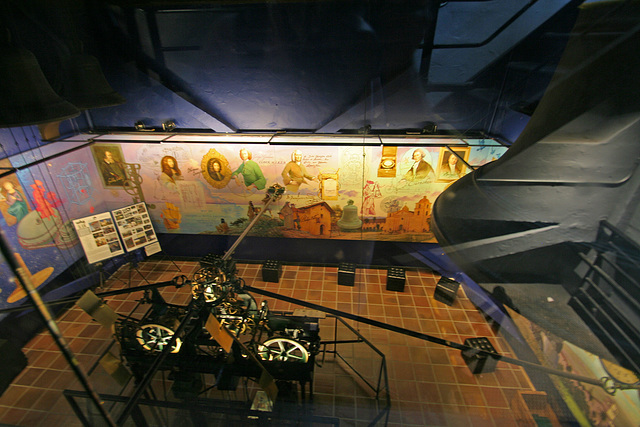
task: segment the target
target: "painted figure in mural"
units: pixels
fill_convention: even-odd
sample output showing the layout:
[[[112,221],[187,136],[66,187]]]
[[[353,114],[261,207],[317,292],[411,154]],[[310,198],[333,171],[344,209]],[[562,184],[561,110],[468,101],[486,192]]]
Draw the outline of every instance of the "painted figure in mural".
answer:
[[[363,202],[362,215],[375,215],[375,198],[381,197],[381,194],[378,183],[370,180],[368,180],[363,188]]]
[[[249,207],[248,205],[247,215],[249,219],[249,220],[253,220],[254,217],[260,212],[260,208],[257,208],[254,206],[252,201],[249,201]]]
[[[181,213],[179,207],[171,203],[167,202],[166,205],[166,209],[163,209],[162,212],[161,217],[165,226],[168,230],[175,229],[179,229],[181,221]]]
[[[163,186],[173,191],[177,191],[176,180],[182,180],[183,178],[180,170],[177,164],[176,159],[172,156],[164,156],[161,160],[161,169],[162,171],[159,179]]]
[[[252,160],[252,153],[245,148],[242,148],[239,153],[242,163],[232,174],[231,177],[236,179],[237,185],[243,185],[248,189],[255,188],[258,190],[264,189],[266,185],[266,179],[263,174],[260,167],[256,162]]]
[[[115,186],[124,185],[126,178],[124,171],[117,161],[113,156],[114,155],[108,150],[104,152],[104,156],[100,164],[100,168],[104,179],[105,184],[109,186]]]
[[[228,225],[225,221],[224,218],[221,218],[221,223],[217,226],[216,227],[218,232],[222,234],[228,234],[230,230]]]
[[[222,173],[222,167],[221,163],[218,159],[214,158],[208,162],[207,167],[207,171],[209,175],[213,180],[218,181],[223,181],[225,177]]]
[[[7,181],[3,183],[4,193],[4,199],[9,205],[7,212],[11,215],[15,217],[18,222],[28,214],[28,207],[26,201],[21,193],[14,187],[13,183]]]
[[[294,193],[298,192],[300,185],[306,182],[306,178],[313,181],[317,178],[308,174],[306,168],[302,163],[302,154],[300,150],[295,150],[291,156],[291,161],[287,163],[282,172],[282,175],[286,190]]]
[[[294,218],[294,213],[292,205],[287,201],[279,212],[279,216],[284,222],[284,229],[292,229],[295,227]]]
[[[43,184],[40,180],[35,180],[31,187],[33,190],[33,198],[36,208],[42,219],[47,218],[51,216],[56,216],[57,212],[54,208],[58,205],[57,200],[57,196],[53,193],[47,192]],[[49,203],[50,199],[53,203]]]
[[[430,164],[424,160],[425,154],[422,149],[417,149],[413,151],[412,158],[414,162],[410,169],[407,171],[403,177],[403,180],[412,181],[433,180],[435,176],[435,172]]]
[[[450,152],[446,152],[444,156],[445,157],[440,172],[439,179],[450,180],[456,180],[462,176],[462,171],[463,167],[460,163],[458,157],[454,154]]]

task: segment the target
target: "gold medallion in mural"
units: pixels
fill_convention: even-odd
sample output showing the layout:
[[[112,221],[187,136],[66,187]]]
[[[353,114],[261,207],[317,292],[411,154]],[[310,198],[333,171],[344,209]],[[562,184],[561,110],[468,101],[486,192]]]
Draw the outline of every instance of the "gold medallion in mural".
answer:
[[[201,166],[202,173],[206,180],[215,188],[224,188],[228,183],[231,178],[231,170],[227,159],[215,149],[210,149],[202,159]]]

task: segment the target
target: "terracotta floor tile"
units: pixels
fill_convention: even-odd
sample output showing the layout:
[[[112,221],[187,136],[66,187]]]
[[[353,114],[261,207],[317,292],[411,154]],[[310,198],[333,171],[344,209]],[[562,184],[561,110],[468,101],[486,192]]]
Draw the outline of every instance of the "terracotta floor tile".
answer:
[[[1,397],[0,404],[4,406],[11,407],[15,405],[15,404],[30,387],[12,384],[4,391]]]
[[[437,386],[439,390],[442,401],[442,403],[449,405],[464,405],[465,403],[461,392],[458,386],[454,384],[439,384],[438,382]]]
[[[493,419],[496,426],[506,426],[510,425],[514,426],[517,425],[512,409],[490,408],[489,407],[489,411]]]
[[[28,387],[20,397],[16,399],[12,406],[20,408],[31,408],[33,404],[43,393],[44,389],[40,388],[32,387]]]
[[[50,412],[60,397],[61,396],[61,392],[57,390],[43,390],[40,396],[35,403],[34,402],[31,406],[32,409]]]
[[[400,318],[401,316],[399,307],[390,305],[384,305],[383,307],[385,315],[385,316],[389,317]]]
[[[28,411],[27,409],[19,408],[14,408],[8,407],[6,408],[0,407],[0,423],[8,425],[14,426],[20,425],[20,421],[24,418]]]
[[[503,394],[501,388],[495,387],[481,387],[482,393],[486,402],[487,406],[491,407],[502,408],[508,408],[509,404]]]
[[[53,386],[63,372],[64,371],[52,370],[47,369],[42,374],[34,385],[45,388],[54,389],[55,387]]]
[[[526,374],[518,367],[509,366],[494,373],[472,375],[458,351],[420,339],[349,321],[386,356],[388,365],[389,391],[395,402],[389,415],[389,426],[513,425],[515,421],[508,411],[508,402],[517,389],[531,387]],[[432,299],[439,274],[408,269],[405,292],[386,291],[386,269],[357,269],[355,287],[337,285],[337,267],[302,266],[284,265],[279,283],[263,282],[261,276],[261,264],[239,264],[239,275],[245,279],[248,285],[374,319],[392,325],[460,343],[467,337],[486,336],[496,340],[497,347],[510,351],[508,345],[492,331],[461,288],[453,306],[449,307]],[[35,382],[37,388],[12,385],[0,398],[0,423],[9,421],[30,426],[79,425],[61,392],[64,388],[81,389],[64,358],[59,355],[50,336],[46,332],[33,339],[25,349],[33,372],[22,374],[24,383]],[[376,414],[376,408],[366,399],[370,391],[360,386],[337,364],[328,362],[316,370],[314,386],[314,414],[341,417],[341,425],[368,425],[368,420]],[[91,368],[111,340],[111,333],[75,306],[62,315],[60,325],[83,369]],[[359,345],[346,352],[365,376],[375,383],[379,374],[381,359],[366,346]],[[141,262],[138,267],[145,277],[169,280],[178,274],[172,263]],[[110,297],[108,305],[121,314],[135,307],[142,292]],[[164,287],[162,294],[169,303],[186,304],[190,298],[190,288]],[[91,378],[100,382],[101,390],[118,390],[115,383],[99,366]],[[104,285],[108,290],[128,287],[128,266],[122,266],[119,271],[125,282],[114,280]],[[296,305],[268,298],[272,311],[291,311]],[[200,267],[197,262],[179,261],[178,266],[192,273]],[[162,396],[171,383],[153,380],[154,390]],[[333,323],[329,318],[321,321],[321,331]],[[134,274],[131,284],[147,284]],[[211,390],[207,395],[224,397],[221,391]],[[139,307],[135,314],[141,317],[146,309]],[[25,408],[16,407],[1,411],[16,402]],[[28,400],[33,411],[25,411]],[[257,302],[267,299],[256,295]]]
[[[36,367],[29,367],[25,369],[14,379],[13,384],[25,386],[30,386],[36,384],[38,379],[47,369]]]
[[[469,417],[472,421],[474,427],[494,427],[494,423],[490,411],[486,407],[482,406],[472,406],[467,408]]]
[[[443,405],[436,405],[431,403],[429,404],[423,404],[423,418],[426,426],[432,426],[436,427],[447,426],[447,421],[444,415],[443,409],[440,407]]]
[[[471,371],[467,366],[452,366],[455,374],[456,380],[459,384],[473,385],[477,384],[476,376]]]
[[[451,366],[440,366],[436,369],[434,369],[435,381],[440,384],[448,383],[451,384],[456,384],[456,376],[454,371]]]
[[[464,401],[467,406],[485,406],[485,403],[481,387],[471,385],[467,385],[461,384],[459,387],[463,397]]]

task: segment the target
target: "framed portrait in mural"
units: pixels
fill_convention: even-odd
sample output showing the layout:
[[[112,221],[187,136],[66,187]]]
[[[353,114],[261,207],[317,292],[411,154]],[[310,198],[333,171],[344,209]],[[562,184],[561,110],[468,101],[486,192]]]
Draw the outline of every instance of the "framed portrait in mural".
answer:
[[[8,226],[12,226],[20,222],[31,210],[25,193],[19,183],[16,174],[11,174],[0,179],[0,210]]]
[[[104,187],[113,187],[122,188],[127,180],[126,174],[123,166],[124,158],[120,146],[115,144],[96,144],[91,146],[92,154]]]
[[[201,171],[207,182],[215,188],[224,188],[228,183],[231,178],[232,171],[231,170],[227,159],[215,149],[210,149],[203,158],[201,164]]]
[[[320,184],[320,195],[323,200],[338,200],[338,191],[340,187],[338,170],[335,171],[328,171],[322,172],[318,175],[318,179]]]
[[[470,147],[456,147],[452,148],[442,147],[440,150],[440,154],[436,174],[437,182],[451,182],[456,180],[463,176],[468,172],[465,162],[469,161]],[[464,162],[460,160],[464,158]]]

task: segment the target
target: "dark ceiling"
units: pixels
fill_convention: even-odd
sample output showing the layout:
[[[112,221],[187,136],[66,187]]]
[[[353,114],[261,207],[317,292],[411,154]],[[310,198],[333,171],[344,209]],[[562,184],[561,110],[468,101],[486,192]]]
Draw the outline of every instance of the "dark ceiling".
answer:
[[[579,2],[534,0],[404,1],[174,1],[12,0],[5,3],[5,22],[14,44],[33,51],[53,88],[58,91],[64,79],[61,62],[72,53],[86,53],[98,57],[109,83],[128,100],[121,106],[88,110],[87,127],[98,129],[133,129],[134,122],[143,121],[147,127],[158,127],[169,118],[175,121],[179,131],[256,132],[294,131],[324,133],[354,133],[369,125],[372,133],[398,133],[432,131],[435,123],[438,133],[465,137],[485,133],[510,143],[516,138],[545,89],[565,45]]]

